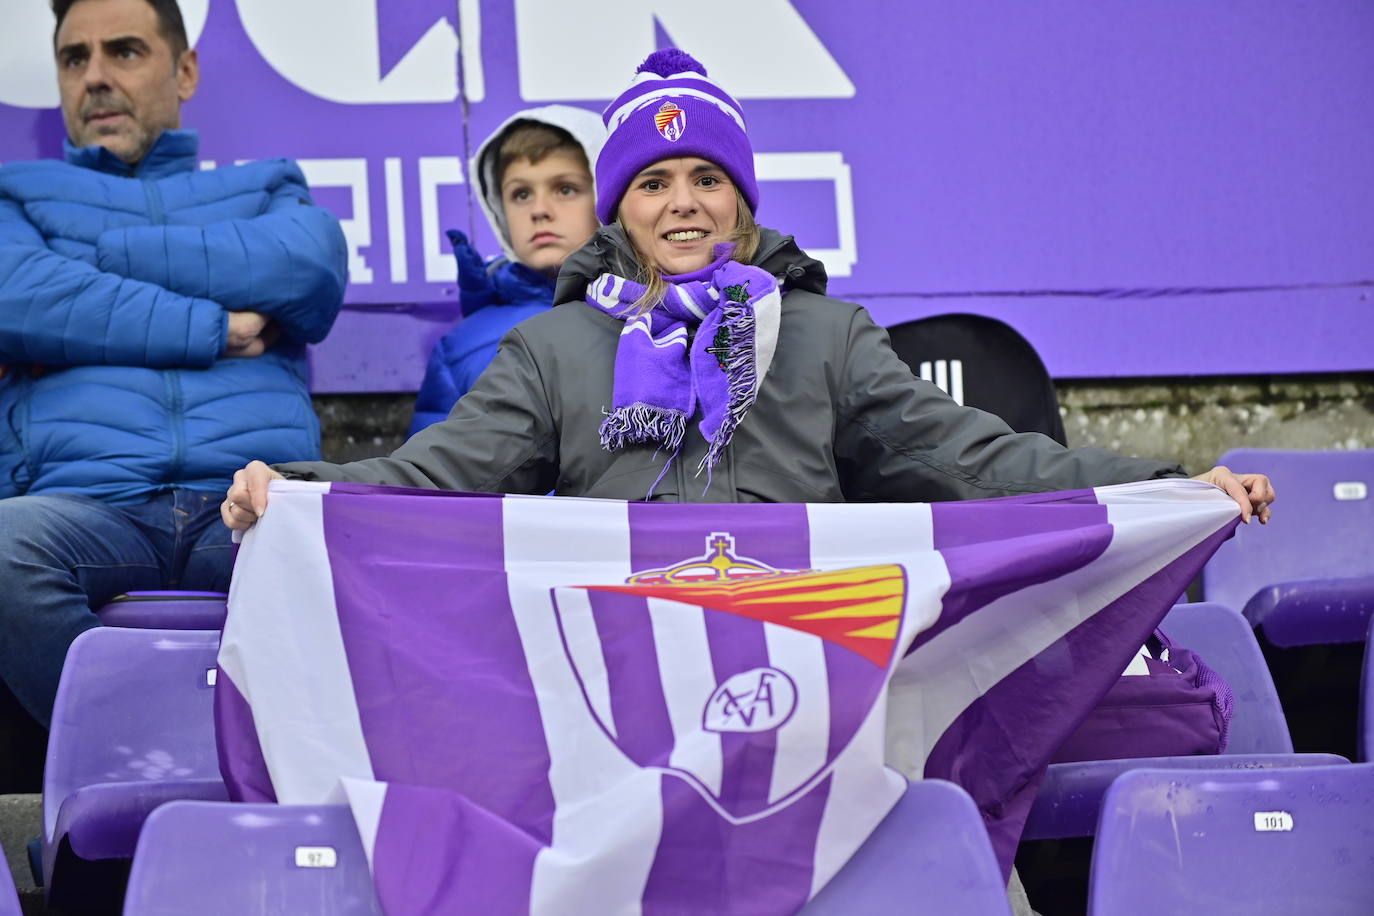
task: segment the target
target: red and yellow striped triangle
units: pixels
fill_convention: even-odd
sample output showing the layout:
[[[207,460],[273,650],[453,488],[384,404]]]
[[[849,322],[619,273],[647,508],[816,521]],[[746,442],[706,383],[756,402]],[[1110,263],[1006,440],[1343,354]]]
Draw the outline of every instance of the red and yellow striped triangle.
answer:
[[[654,119],[657,129],[661,132],[682,110],[671,102],[665,102],[663,106],[654,114]]]
[[[905,573],[903,567],[892,564],[821,572],[785,573],[747,578],[731,582],[691,583],[666,583],[587,586],[590,591],[604,591],[661,598],[734,614],[810,633],[849,649],[882,668],[891,660],[905,602]]]

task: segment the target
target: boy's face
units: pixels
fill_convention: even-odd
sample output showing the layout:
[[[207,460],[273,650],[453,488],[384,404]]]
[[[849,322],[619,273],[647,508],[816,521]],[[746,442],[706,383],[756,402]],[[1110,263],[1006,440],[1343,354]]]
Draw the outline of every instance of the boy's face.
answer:
[[[567,256],[584,245],[598,226],[594,206],[593,179],[578,156],[569,152],[557,151],[546,156],[536,164],[520,158],[508,166],[503,177],[501,189],[503,205],[512,244],[517,260],[529,267],[551,276],[555,275]]]

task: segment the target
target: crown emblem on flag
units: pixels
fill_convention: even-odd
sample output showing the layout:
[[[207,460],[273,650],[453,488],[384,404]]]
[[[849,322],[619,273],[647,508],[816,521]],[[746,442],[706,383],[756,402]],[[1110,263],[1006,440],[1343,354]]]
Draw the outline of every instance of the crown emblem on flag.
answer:
[[[768,575],[778,575],[789,571],[779,570],[752,558],[739,556],[735,552],[735,539],[727,532],[713,532],[706,536],[706,551],[701,555],[670,566],[645,570],[631,575],[625,582],[632,584],[668,584],[677,585],[707,582],[722,582]]]
[[[654,123],[658,133],[670,142],[674,142],[681,138],[685,130],[686,112],[671,101],[665,101],[654,114]]]

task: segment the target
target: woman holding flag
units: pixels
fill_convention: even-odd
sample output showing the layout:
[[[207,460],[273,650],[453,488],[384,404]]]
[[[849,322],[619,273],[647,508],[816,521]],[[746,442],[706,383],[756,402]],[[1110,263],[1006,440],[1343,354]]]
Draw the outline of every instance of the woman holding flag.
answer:
[[[1183,475],[1179,466],[1088,449],[1068,449],[1039,434],[1016,434],[996,416],[958,405],[932,384],[915,378],[862,307],[827,298],[825,270],[788,237],[757,225],[758,187],[742,109],[690,56],[670,48],[651,55],[603,115],[609,133],[596,163],[597,216],[604,225],[560,270],[553,308],[520,324],[504,337],[497,357],[445,420],[419,432],[390,456],[350,463],[251,464],[237,473],[221,511],[228,527],[247,530],[267,511],[269,481],[276,477],[456,490],[691,502],[932,502],[1076,489]],[[975,791],[1007,870],[1035,784],[1022,777],[1042,764],[1061,735]],[[1274,491],[1264,475],[1236,475],[1221,466],[1200,476],[1234,498],[1244,520],[1267,522]],[[1105,688],[1111,664],[1086,679]],[[1094,699],[1084,692],[1073,708],[1080,717]],[[932,775],[955,778],[947,761],[936,764]]]
[[[517,326],[504,338],[497,358],[446,420],[415,435],[391,455],[342,465],[300,461],[271,468],[258,461],[237,472],[221,511],[227,526],[246,530],[267,510],[267,481],[278,476],[457,490],[696,502],[942,501],[1081,488],[1184,474],[1178,466],[1090,449],[1068,449],[1039,434],[1015,434],[995,416],[956,404],[934,385],[913,377],[863,308],[826,297],[825,269],[787,237],[755,223],[759,193],[742,109],[689,54],[668,48],[651,55],[603,115],[609,134],[596,163],[597,215],[606,225],[562,267],[553,309]],[[1238,502],[1242,518],[1267,522],[1274,493],[1267,477],[1218,467],[1198,478],[1221,487]]]

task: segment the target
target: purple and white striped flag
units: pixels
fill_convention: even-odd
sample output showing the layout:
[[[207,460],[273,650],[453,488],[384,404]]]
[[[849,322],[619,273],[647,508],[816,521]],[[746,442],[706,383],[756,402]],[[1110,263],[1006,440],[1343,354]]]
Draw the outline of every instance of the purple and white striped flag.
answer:
[[[1237,522],[1237,506],[1216,488],[1194,481],[1156,481],[1087,491],[943,504],[687,505],[442,493],[335,484],[273,482],[270,512],[245,538],[237,562],[220,656],[217,714],[222,769],[234,798],[292,803],[348,802],[353,810],[383,905],[389,913],[796,913],[839,870],[901,795],[907,778],[950,778],[971,792],[1007,869],[1026,813],[1049,757],[1117,677],[1184,587]]]

